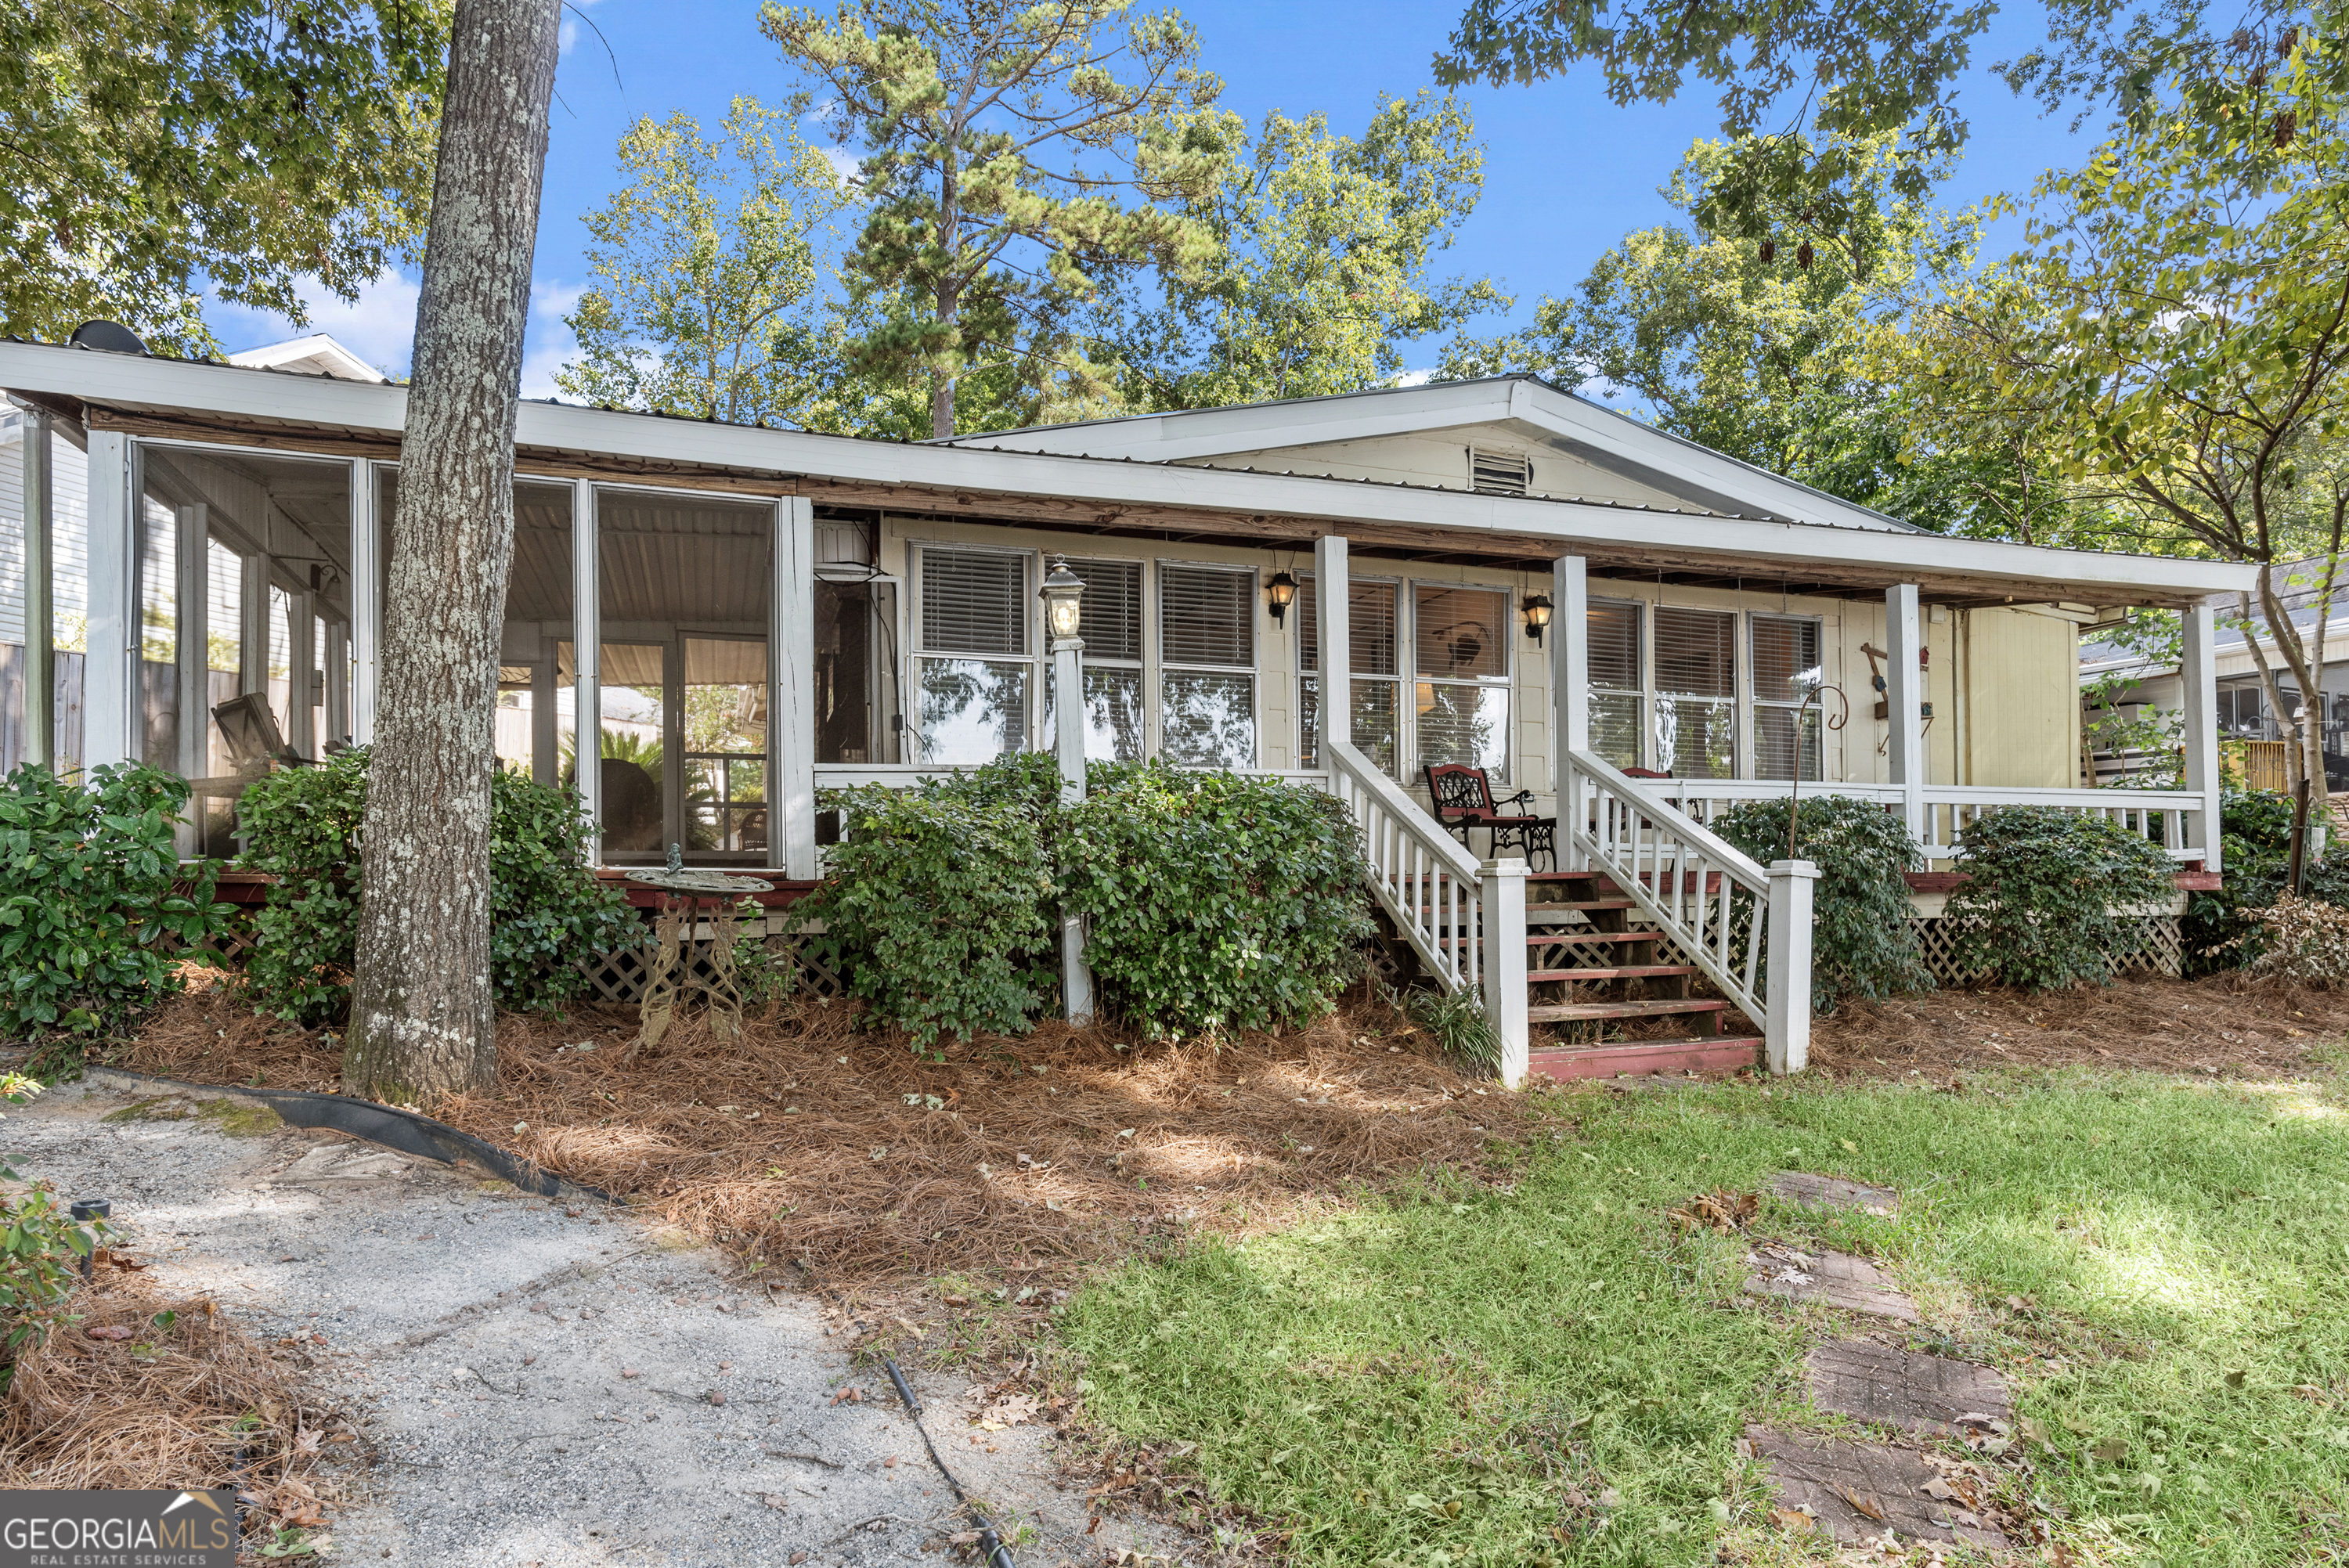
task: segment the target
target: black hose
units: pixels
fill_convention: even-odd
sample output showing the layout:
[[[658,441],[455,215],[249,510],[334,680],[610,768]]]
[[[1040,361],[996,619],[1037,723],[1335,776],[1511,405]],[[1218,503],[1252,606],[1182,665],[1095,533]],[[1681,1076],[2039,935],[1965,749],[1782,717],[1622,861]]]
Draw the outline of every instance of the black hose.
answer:
[[[932,1462],[949,1487],[962,1509],[978,1527],[980,1556],[988,1568],[1017,1568],[1008,1548],[1004,1545],[993,1523],[969,1501],[960,1483],[942,1460],[921,1418],[921,1407],[893,1357],[884,1357],[884,1363],[890,1378],[908,1411]]]

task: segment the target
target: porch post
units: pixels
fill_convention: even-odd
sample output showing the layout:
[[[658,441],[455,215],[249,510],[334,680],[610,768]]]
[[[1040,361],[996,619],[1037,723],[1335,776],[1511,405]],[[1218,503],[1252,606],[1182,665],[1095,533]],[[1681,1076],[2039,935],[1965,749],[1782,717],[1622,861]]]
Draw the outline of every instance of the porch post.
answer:
[[[210,733],[208,507],[201,503],[177,509],[176,521],[178,649],[179,771],[191,781],[209,776]],[[201,800],[191,803],[191,812],[201,811]]]
[[[1554,561],[1552,598],[1555,605],[1550,633],[1557,757],[1554,768],[1558,819],[1555,830],[1559,868],[1573,871],[1588,870],[1587,854],[1579,836],[1589,821],[1588,792],[1586,780],[1571,764],[1570,754],[1589,749],[1588,605],[1586,561],[1578,556],[1562,556]]]
[[[377,675],[382,610],[380,600],[383,579],[378,489],[371,462],[356,459],[350,465],[351,575],[349,584],[350,634],[354,678],[348,696],[348,735],[354,745],[366,746],[372,742],[378,687]]]
[[[1764,1022],[1767,1068],[1775,1076],[1805,1070],[1812,1007],[1813,884],[1819,873],[1813,861],[1780,860],[1770,862],[1766,934],[1767,1015]]]
[[[88,769],[138,759],[140,707],[136,676],[139,639],[132,442],[123,432],[92,430],[88,439],[88,601],[85,669],[83,767]]]
[[[573,638],[574,649],[574,781],[582,810],[590,826],[585,852],[590,865],[601,865],[603,857],[600,771],[600,652],[599,547],[594,482],[585,479],[574,480],[572,511],[573,562]]]
[[[1318,650],[1318,731],[1325,743],[1333,738],[1351,745],[1350,706],[1350,596],[1347,540],[1333,532],[1315,541],[1315,607]],[[1317,758],[1325,770],[1330,766],[1326,756]]]
[[[1081,679],[1082,638],[1055,638],[1050,642],[1055,695],[1055,748],[1061,780],[1060,799],[1063,807],[1081,804],[1086,798],[1085,709]],[[1086,934],[1082,916],[1064,908],[1061,915],[1064,1015],[1071,1026],[1085,1026],[1094,1022],[1095,1007],[1092,977],[1086,954]]]
[[[264,550],[241,556],[240,626],[240,695],[258,693],[266,697],[268,689],[270,595],[269,558]]]
[[[351,733],[349,666],[350,659],[349,624],[344,620],[329,618],[326,624],[322,659],[326,679],[324,706],[326,728],[325,747],[347,742]]]
[[[1923,843],[1927,829],[1924,792],[1928,770],[1924,750],[1920,707],[1923,681],[1918,657],[1921,644],[1917,586],[1905,583],[1886,590],[1888,667],[1886,694],[1889,731],[1888,751],[1891,783],[1900,788],[1903,820],[1911,837]]]
[[[2200,852],[2206,872],[2221,871],[2220,809],[2222,782],[2216,717],[2214,608],[2206,601],[2185,609],[2180,616],[2183,645],[2180,667],[2183,711],[2184,785],[2197,809],[2186,823],[2185,843]]]
[[[556,642],[542,629],[539,660],[531,668],[532,775],[536,780],[552,788],[559,780],[559,715],[557,709],[559,676]]]
[[[778,499],[771,614],[770,769],[770,863],[780,843],[784,875],[792,880],[812,881],[819,876],[815,836],[814,752],[815,748],[814,549],[812,500],[804,496]]]
[[[1521,1088],[1529,1071],[1530,1034],[1526,944],[1524,940],[1527,862],[1519,857],[1481,861],[1483,932],[1490,938],[1484,943],[1482,971],[1485,1012],[1498,1037],[1500,1049],[1499,1078],[1506,1088]]]
[[[288,704],[287,747],[298,756],[316,758],[318,752],[314,708],[316,698],[317,661],[316,597],[307,592],[289,595]]]
[[[24,761],[46,768],[55,767],[55,664],[53,560],[53,435],[48,413],[28,408],[24,413],[23,469],[25,594]]]

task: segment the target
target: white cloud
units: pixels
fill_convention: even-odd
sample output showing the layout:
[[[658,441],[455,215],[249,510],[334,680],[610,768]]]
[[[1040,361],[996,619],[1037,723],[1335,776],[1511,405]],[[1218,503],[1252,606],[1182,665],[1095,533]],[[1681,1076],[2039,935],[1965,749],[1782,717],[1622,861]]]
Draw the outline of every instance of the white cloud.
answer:
[[[576,351],[575,338],[563,318],[574,310],[586,287],[554,280],[539,280],[534,284],[520,381],[520,395],[526,398],[544,398],[560,396],[554,375]]]
[[[853,184],[859,180],[861,173],[862,155],[844,147],[824,143],[818,145],[818,150],[831,164],[843,182]]]
[[[580,17],[576,13],[583,13],[596,4],[598,0],[565,0],[563,15],[559,24],[558,36],[559,56],[567,56],[578,40],[582,30]]]
[[[1433,369],[1406,370],[1399,376],[1393,385],[1398,387],[1415,387],[1427,385],[1434,374]]]
[[[356,301],[345,302],[314,280],[305,280],[298,291],[309,316],[308,325],[297,326],[274,312],[260,311],[207,295],[205,314],[213,332],[232,352],[316,333],[326,333],[367,363],[396,377],[406,377],[409,366],[419,289],[418,280],[390,270],[362,287]]]

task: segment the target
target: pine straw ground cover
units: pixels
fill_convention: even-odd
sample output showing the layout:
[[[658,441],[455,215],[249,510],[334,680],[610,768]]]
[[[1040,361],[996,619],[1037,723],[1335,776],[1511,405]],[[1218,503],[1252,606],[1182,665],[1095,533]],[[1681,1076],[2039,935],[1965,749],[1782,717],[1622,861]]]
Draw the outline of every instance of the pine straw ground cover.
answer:
[[[743,1040],[718,1042],[689,1015],[651,1057],[624,1060],[637,1023],[633,1007],[584,1007],[559,1020],[510,1015],[500,1020],[501,1089],[420,1108],[567,1177],[647,1208],[742,1256],[753,1268],[788,1263],[827,1283],[901,1284],[947,1274],[986,1274],[1039,1285],[1095,1263],[1203,1232],[1239,1234],[1279,1226],[1399,1179],[1437,1170],[1495,1176],[1506,1171],[1543,1109],[1414,1052],[1425,1036],[1381,1005],[1360,1004],[1304,1029],[1224,1043],[1150,1044],[1049,1022],[1030,1035],[947,1046],[944,1062],[922,1061],[897,1035],[858,1031],[848,1005],[806,1003],[752,1018]],[[322,1089],[336,1087],[338,1041],[254,1017],[231,985],[169,1003],[113,1061],[131,1069],[196,1081]]]
[[[100,1269],[94,1284],[78,1289],[66,1307],[71,1320],[16,1351],[0,1409],[0,1489],[228,1487],[245,1494],[247,1546],[326,1545],[321,1506],[334,1492],[316,1469],[326,1443],[357,1439],[303,1389],[298,1352],[259,1344],[209,1298],[168,1298],[127,1267]]]

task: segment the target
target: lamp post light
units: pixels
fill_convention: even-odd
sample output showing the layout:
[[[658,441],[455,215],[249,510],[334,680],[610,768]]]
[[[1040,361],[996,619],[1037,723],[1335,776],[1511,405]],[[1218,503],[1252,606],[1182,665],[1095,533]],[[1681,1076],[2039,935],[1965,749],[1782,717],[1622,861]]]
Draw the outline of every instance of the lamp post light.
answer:
[[[1061,557],[1054,559],[1040,589],[1052,657],[1055,702],[1055,748],[1061,778],[1061,801],[1066,807],[1083,802],[1086,793],[1084,743],[1085,716],[1081,679],[1081,596],[1084,585]],[[1061,934],[1065,1015],[1071,1023],[1081,1026],[1092,1023],[1094,1011],[1092,975],[1086,959],[1082,919],[1063,910]]]

